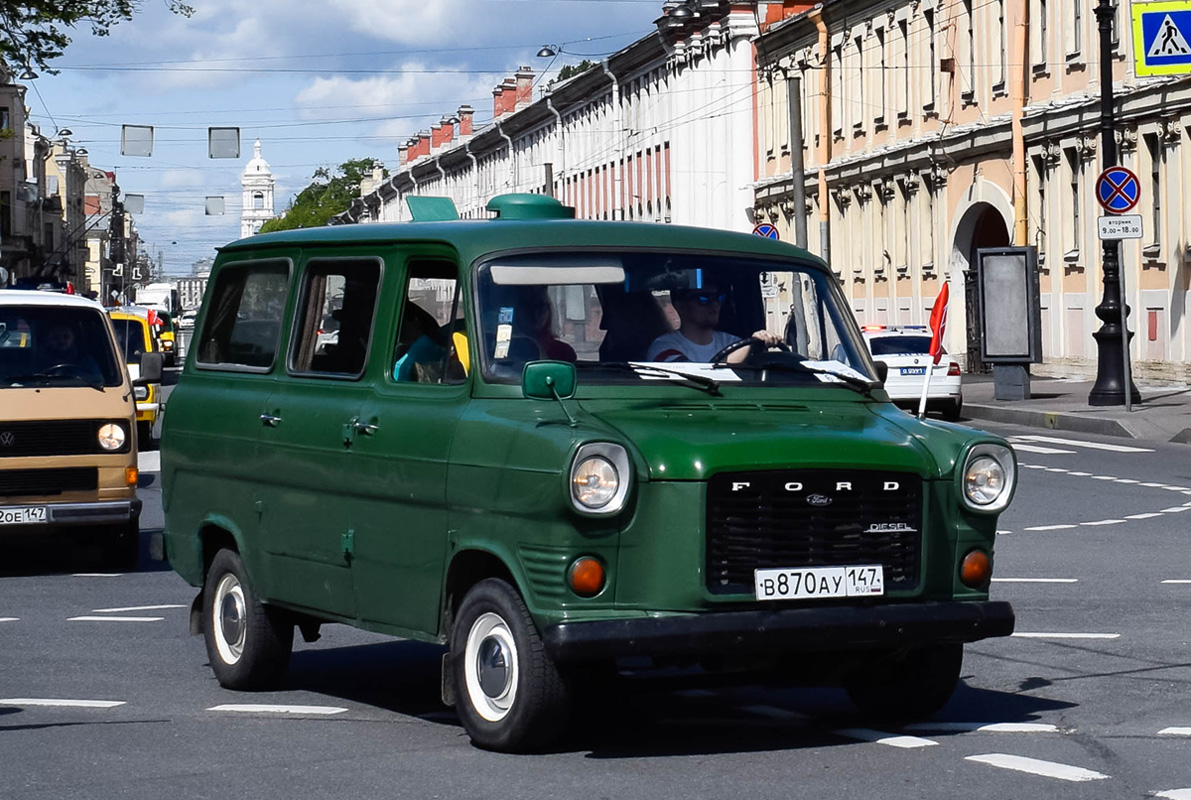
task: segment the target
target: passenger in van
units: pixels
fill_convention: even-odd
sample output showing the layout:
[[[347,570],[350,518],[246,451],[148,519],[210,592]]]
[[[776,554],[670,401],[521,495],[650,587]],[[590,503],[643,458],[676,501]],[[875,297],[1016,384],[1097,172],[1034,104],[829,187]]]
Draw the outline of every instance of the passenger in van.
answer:
[[[80,377],[93,377],[99,380],[102,376],[100,368],[85,347],[81,346],[77,339],[77,333],[72,326],[62,323],[54,323],[41,338],[42,349],[40,357],[40,370],[45,371],[49,370],[70,368],[72,375]]]
[[[558,339],[554,333],[553,320],[553,309],[546,287],[529,287],[515,306],[514,317],[514,337],[522,337],[533,341],[537,346],[539,352],[537,356],[525,360],[534,360],[538,358],[550,360],[575,362],[577,358],[575,350],[567,343]]]
[[[727,297],[727,293],[718,289],[714,282],[706,282],[702,289],[673,289],[670,293],[671,302],[680,319],[679,329],[659,336],[650,346],[645,360],[657,362],[675,361],[708,362],[722,349],[740,340],[738,336],[717,329],[721,308]],[[758,330],[750,336],[768,345],[780,344],[780,337],[766,330]],[[747,357],[750,348],[742,347],[727,356],[728,363],[739,363]]]
[[[447,354],[447,342],[435,319],[429,312],[412,302],[406,301],[398,339],[397,358],[392,372],[396,381],[440,382],[443,363]]]

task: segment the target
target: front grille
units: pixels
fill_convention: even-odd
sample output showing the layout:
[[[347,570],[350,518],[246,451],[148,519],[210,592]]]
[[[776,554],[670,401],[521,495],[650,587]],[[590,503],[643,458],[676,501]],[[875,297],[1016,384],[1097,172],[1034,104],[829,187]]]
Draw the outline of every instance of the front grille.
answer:
[[[98,484],[98,470],[94,467],[18,470],[0,470],[0,497],[10,497],[56,495],[64,492],[97,490]]]
[[[47,420],[40,421],[0,422],[0,458],[13,457],[84,455],[101,452],[97,437],[98,429],[108,420]],[[126,430],[126,445],[119,452],[126,452],[131,444],[131,433]]]
[[[883,564],[886,590],[912,589],[918,585],[921,545],[922,479],[910,473],[855,470],[784,470],[776,471],[719,474],[709,479],[706,528],[706,587],[715,594],[753,593],[753,570],[763,568]]]

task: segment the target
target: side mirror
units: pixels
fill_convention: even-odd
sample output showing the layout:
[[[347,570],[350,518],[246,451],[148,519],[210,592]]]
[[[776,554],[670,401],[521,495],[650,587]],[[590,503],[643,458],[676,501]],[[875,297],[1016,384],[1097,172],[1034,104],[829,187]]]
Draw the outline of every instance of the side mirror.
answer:
[[[878,381],[884,386],[888,376],[889,367],[888,363],[881,360],[876,360],[875,363]]]
[[[163,355],[160,353],[154,353],[147,352],[141,354],[140,361],[140,378],[134,383],[141,384],[156,383],[161,381],[163,372]]]
[[[523,397],[535,399],[567,399],[574,395],[577,382],[577,375],[575,367],[572,363],[556,361],[533,361],[525,364],[522,379]]]

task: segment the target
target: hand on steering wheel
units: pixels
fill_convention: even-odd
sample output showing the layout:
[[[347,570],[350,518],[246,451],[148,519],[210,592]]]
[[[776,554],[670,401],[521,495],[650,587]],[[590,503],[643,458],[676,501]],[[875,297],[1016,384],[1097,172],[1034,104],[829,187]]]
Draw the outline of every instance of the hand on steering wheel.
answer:
[[[714,355],[710,361],[714,364],[726,364],[728,355],[746,347],[752,348],[758,346],[764,347],[766,351],[772,349],[791,353],[790,346],[775,337],[772,341],[767,341],[754,334],[754,336],[736,341],[723,348]]]

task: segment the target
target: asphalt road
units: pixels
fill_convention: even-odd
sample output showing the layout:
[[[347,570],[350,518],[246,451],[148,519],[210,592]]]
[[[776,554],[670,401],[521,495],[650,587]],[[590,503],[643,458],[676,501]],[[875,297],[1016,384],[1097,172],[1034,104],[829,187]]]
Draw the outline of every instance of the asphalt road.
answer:
[[[161,524],[153,452],[143,455],[146,509],[140,571],[122,575],[97,574],[88,554],[44,548],[15,554],[0,566],[0,798],[383,797],[647,797],[653,800],[718,796],[802,798],[1191,798],[1191,566],[1186,535],[1191,517],[1191,450],[1179,447],[988,425],[1014,441],[1022,467],[1019,491],[999,534],[993,597],[1012,601],[1018,614],[1017,635],[968,646],[961,688],[935,721],[918,727],[873,729],[838,690],[743,687],[711,690],[623,682],[607,695],[581,699],[578,730],[557,751],[538,756],[504,756],[474,749],[438,696],[440,649],[328,625],[317,644],[298,643],[283,692],[253,695],[222,690],[211,675],[201,638],[187,636],[187,608],[196,591],[147,555],[150,529]],[[273,709],[235,710],[245,704],[269,704]],[[90,700],[89,707],[43,703]]]

